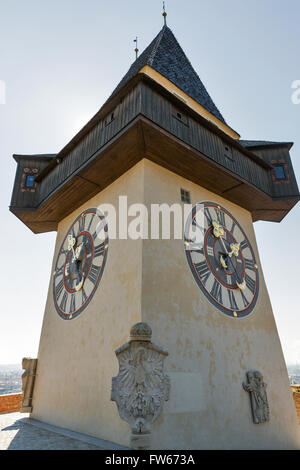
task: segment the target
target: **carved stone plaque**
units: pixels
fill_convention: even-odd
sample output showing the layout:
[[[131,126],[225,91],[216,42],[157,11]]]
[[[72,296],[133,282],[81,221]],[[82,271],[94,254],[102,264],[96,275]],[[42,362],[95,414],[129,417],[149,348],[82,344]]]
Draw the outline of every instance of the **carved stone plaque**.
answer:
[[[124,420],[131,426],[132,434],[131,444],[136,448],[144,448],[148,446],[145,441],[149,442],[149,438],[145,437],[151,433],[151,425],[158,417],[162,410],[164,402],[169,399],[169,393],[170,385],[168,376],[163,373],[164,359],[169,353],[151,342],[151,328],[145,323],[138,323],[131,328],[131,340],[116,350],[116,355],[119,362],[119,372],[118,376],[112,378],[112,385],[111,400],[116,402],[120,416]],[[144,440],[140,438],[144,435]],[[137,447],[136,442],[140,442]]]
[[[245,391],[249,392],[253,419],[254,424],[258,424],[263,423],[269,421],[269,408],[266,390],[267,384],[263,380],[262,374],[258,371],[251,371],[246,372],[248,383],[243,382],[243,387]]]
[[[30,358],[26,357],[22,361],[22,368],[26,370],[24,372],[22,375],[22,406],[20,412],[32,412],[32,400],[35,378],[36,375],[37,359]]]

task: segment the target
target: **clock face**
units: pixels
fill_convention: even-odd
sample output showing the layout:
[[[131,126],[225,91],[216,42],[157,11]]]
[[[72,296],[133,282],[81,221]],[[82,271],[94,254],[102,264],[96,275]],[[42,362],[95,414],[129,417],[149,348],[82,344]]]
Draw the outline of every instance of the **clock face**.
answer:
[[[253,249],[244,231],[236,219],[232,216],[228,210],[213,202],[202,202],[193,207],[187,221],[185,231],[185,250],[188,263],[197,284],[210,302],[222,312],[232,317],[244,317],[251,313],[256,303],[259,290],[259,274]]]
[[[108,230],[106,221],[104,216],[98,209],[92,208],[84,211],[78,216],[67,232],[59,250],[53,275],[53,295],[55,307],[59,315],[64,319],[72,319],[79,315],[87,306],[91,300],[98,286],[102,276],[107,256],[108,246]]]

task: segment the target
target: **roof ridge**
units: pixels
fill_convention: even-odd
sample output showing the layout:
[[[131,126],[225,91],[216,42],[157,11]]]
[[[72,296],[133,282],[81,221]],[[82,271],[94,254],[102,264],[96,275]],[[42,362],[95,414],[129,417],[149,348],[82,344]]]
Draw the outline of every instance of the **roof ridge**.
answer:
[[[179,42],[175,36],[172,30],[168,26],[164,26],[164,28],[168,29],[171,33],[172,34],[174,39],[182,51],[184,55],[192,70],[197,77],[201,82],[202,84],[202,81],[199,76],[199,75],[196,71],[191,62],[186,54],[183,50]]]
[[[256,140],[240,139],[239,141],[243,146],[248,147],[260,146],[277,145],[282,145],[286,144],[287,145],[291,144],[291,142],[281,141],[274,141],[260,140]]]
[[[150,54],[147,62],[151,67],[153,63],[153,61],[157,52],[158,48],[163,36],[165,29],[166,31],[167,26],[165,24],[162,29],[159,34],[158,34],[156,43],[153,48],[153,49]]]

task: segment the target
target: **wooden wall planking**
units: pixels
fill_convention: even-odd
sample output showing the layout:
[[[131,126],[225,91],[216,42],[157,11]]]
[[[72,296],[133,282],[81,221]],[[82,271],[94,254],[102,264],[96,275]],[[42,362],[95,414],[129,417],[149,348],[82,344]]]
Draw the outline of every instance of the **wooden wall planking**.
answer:
[[[40,159],[36,161],[23,159],[18,165],[13,193],[11,206],[18,208],[32,208],[41,206],[60,187],[71,177],[75,175],[101,149],[116,138],[134,119],[141,115],[149,119],[161,129],[168,132],[184,143],[222,167],[233,176],[237,176],[272,197],[279,198],[285,198],[299,194],[289,154],[288,149],[255,150],[256,155],[264,161],[270,163],[274,160],[284,158],[290,175],[289,182],[274,182],[274,172],[253,159],[242,147],[224,137],[218,131],[214,132],[208,127],[194,113],[190,113],[183,104],[172,97],[170,99],[161,93],[147,82],[139,81],[120,99],[109,113],[98,118],[81,138],[74,138],[74,145],[69,144],[57,155],[63,157],[61,163],[53,166],[52,170],[38,183],[35,193],[25,192],[20,192],[20,181],[22,174],[22,165],[27,164],[31,167],[39,165],[41,170],[45,167],[46,163],[41,168]],[[98,171],[101,166],[101,162],[97,165]]]

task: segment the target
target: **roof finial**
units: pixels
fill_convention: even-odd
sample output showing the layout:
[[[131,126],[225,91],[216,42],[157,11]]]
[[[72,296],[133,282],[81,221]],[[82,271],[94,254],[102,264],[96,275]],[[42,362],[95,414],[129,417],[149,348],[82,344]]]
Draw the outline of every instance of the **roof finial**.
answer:
[[[162,15],[164,18],[164,24],[166,27],[167,23],[166,20],[167,14],[165,10],[165,3],[163,0],[163,11]]]
[[[137,37],[132,41],[136,43],[135,54],[136,52],[136,60],[138,58],[138,54],[139,50],[137,46],[138,46],[138,38]]]

